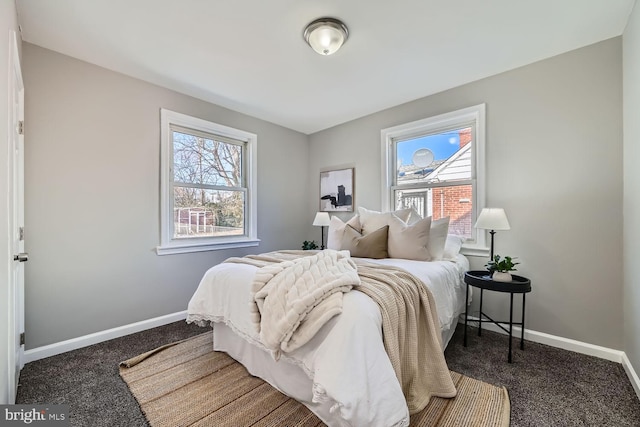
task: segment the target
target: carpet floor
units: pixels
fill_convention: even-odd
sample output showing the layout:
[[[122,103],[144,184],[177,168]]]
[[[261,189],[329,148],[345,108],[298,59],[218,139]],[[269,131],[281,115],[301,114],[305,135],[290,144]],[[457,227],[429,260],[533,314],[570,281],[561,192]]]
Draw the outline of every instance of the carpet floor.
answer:
[[[508,389],[511,402],[511,426],[555,426],[640,426],[640,403],[623,369],[620,364],[535,343],[526,342],[524,351],[515,348],[512,365],[507,363],[507,336],[483,330],[483,337],[477,337],[472,329],[466,349],[462,344],[463,327],[459,324],[457,330],[445,353],[449,368],[454,371]],[[125,427],[148,426],[134,398],[119,375],[118,363],[161,345],[203,333],[203,328],[181,322],[167,325],[108,341],[27,364],[21,373],[16,404],[69,404],[71,408],[70,418],[72,426],[85,427],[120,426]]]

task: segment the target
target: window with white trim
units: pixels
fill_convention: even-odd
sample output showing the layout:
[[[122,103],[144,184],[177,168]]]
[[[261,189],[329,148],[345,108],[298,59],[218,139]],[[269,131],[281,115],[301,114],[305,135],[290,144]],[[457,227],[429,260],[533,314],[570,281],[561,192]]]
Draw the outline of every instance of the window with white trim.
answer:
[[[382,195],[383,209],[387,211],[411,207],[423,217],[430,216],[434,219],[450,217],[449,233],[466,236],[465,253],[469,254],[485,252],[485,234],[473,228],[477,215],[485,205],[484,153],[485,139],[485,104],[471,107],[382,130],[382,144],[383,172]]]
[[[159,255],[242,247],[258,245],[256,211],[256,151],[257,135],[161,108],[161,242],[156,251]]]

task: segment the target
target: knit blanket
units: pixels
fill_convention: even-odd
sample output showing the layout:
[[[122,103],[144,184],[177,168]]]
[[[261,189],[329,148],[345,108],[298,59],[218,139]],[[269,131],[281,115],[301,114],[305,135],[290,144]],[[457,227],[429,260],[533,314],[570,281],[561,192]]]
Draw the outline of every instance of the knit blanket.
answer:
[[[260,333],[261,342],[271,351],[275,359],[279,358],[281,351],[290,352],[307,343],[324,324],[334,316],[342,312],[342,293],[350,291],[353,286],[361,284],[355,265],[347,251],[326,250],[313,255],[266,265],[257,271],[252,284],[252,295],[250,305],[250,315],[256,331]]]
[[[406,399],[410,414],[416,413],[425,408],[432,396],[450,398],[457,394],[447,366],[442,348],[442,340],[434,297],[422,281],[403,269],[373,264],[357,260],[358,273],[361,279],[361,285],[357,289],[370,297],[379,305],[382,316],[382,330],[385,349],[389,357]]]
[[[448,370],[442,349],[440,329],[434,298],[423,282],[406,271],[395,267],[375,265],[358,259],[350,260],[356,264],[360,283],[355,289],[364,293],[374,300],[380,308],[382,319],[382,331],[384,346],[403,391],[410,413],[413,414],[425,408],[432,396],[449,398],[456,396],[456,390]],[[272,264],[296,260],[301,257],[309,258],[321,253],[334,251],[311,252],[307,251],[282,251],[239,258],[233,258],[226,261],[251,264],[263,268]]]

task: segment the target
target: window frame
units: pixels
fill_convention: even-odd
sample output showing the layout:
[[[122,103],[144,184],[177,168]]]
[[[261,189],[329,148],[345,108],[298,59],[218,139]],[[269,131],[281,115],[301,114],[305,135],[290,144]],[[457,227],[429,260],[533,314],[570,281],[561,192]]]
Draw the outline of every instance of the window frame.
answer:
[[[160,245],[156,247],[156,254],[163,255],[218,250],[257,246],[260,241],[257,236],[257,135],[230,127],[166,109],[160,109],[161,114],[160,209]],[[173,237],[173,209],[174,205],[173,186],[173,174],[174,154],[171,134],[173,126],[239,141],[246,144],[243,150],[243,172],[246,189],[244,213],[244,223],[245,233],[241,236],[198,237],[177,239]]]
[[[486,181],[485,132],[486,108],[485,103],[481,104],[403,124],[387,128],[381,130],[382,154],[382,169],[381,198],[383,211],[391,211],[395,209],[395,203],[394,192],[399,188],[396,184],[397,167],[395,143],[399,141],[472,125],[474,134],[472,150],[472,173],[471,182],[473,195],[472,206],[472,224],[475,224],[478,214],[486,205]],[[489,254],[485,230],[478,230],[472,227],[472,238],[463,243],[462,254],[476,256],[485,256]],[[458,185],[455,181],[450,185]],[[428,188],[426,185],[419,188]]]

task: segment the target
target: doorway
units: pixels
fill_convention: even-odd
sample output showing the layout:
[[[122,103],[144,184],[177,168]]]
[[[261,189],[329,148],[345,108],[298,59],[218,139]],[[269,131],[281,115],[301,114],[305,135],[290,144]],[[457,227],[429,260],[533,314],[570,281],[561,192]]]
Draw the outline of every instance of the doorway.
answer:
[[[15,402],[20,371],[23,365],[24,338],[24,263],[29,257],[24,251],[24,144],[24,90],[18,48],[18,35],[13,31],[10,49],[9,67],[9,149],[9,207],[8,211],[12,262],[10,269],[8,296],[9,313],[9,382],[9,403]]]

